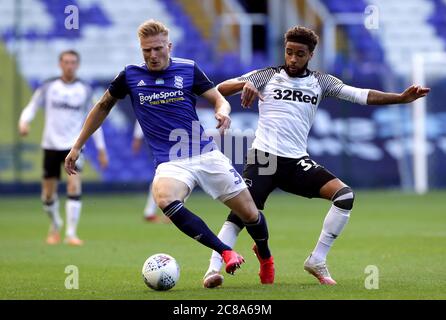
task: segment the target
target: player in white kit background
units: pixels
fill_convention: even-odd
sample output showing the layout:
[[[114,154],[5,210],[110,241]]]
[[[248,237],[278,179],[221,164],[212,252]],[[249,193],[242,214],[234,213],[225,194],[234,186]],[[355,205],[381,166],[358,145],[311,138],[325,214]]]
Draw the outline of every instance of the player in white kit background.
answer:
[[[86,117],[93,104],[92,97],[92,88],[86,83],[76,77],[80,62],[80,55],[75,50],[66,50],[59,55],[59,66],[62,72],[61,76],[45,81],[34,93],[30,101],[21,114],[19,122],[19,132],[22,137],[30,133],[30,124],[39,109],[43,108],[45,115],[45,122],[41,145],[43,149],[43,156],[42,198],[44,210],[48,213],[51,220],[50,229],[46,240],[48,244],[58,244],[61,240],[60,234],[63,223],[59,210],[59,200],[57,189],[61,173],[61,167],[65,158],[79,134]],[[81,174],[73,176],[67,176],[67,199],[65,204],[66,216],[66,224],[65,243],[72,245],[82,245],[83,241],[77,236],[77,228],[79,221],[82,207]],[[94,137],[95,146],[98,150],[98,158],[101,168],[105,168],[108,164],[108,160],[102,130],[98,130]],[[76,163],[78,170],[82,170],[83,156]]]
[[[225,96],[241,93],[241,105],[249,108],[258,97],[259,119],[254,141],[248,153],[243,175],[258,209],[263,210],[267,198],[274,189],[278,188],[284,191],[309,198],[322,198],[331,201],[331,206],[325,218],[320,236],[315,248],[304,263],[304,269],[317,278],[321,284],[333,285],[337,282],[332,279],[326,264],[326,257],[335,240],[341,233],[349,219],[354,200],[353,190],[329,171],[309,158],[307,151],[307,139],[319,104],[324,97],[333,97],[364,105],[381,105],[409,103],[428,94],[431,89],[413,85],[400,94],[383,92],[370,89],[362,89],[349,86],[331,75],[309,70],[308,65],[318,41],[318,36],[308,28],[297,26],[288,30],[285,34],[284,45],[285,65],[253,71],[238,78],[225,81],[217,86],[219,91]],[[234,247],[237,237],[243,226],[234,214],[230,213],[218,236],[224,242],[230,247]],[[208,270],[205,276],[205,287],[211,288],[221,285],[223,278],[219,273],[221,266],[221,259],[217,253],[213,252]],[[264,283],[274,283],[274,267],[266,261],[261,262],[260,277]],[[271,174],[259,174],[261,169],[270,165],[264,159],[276,162],[276,170]]]

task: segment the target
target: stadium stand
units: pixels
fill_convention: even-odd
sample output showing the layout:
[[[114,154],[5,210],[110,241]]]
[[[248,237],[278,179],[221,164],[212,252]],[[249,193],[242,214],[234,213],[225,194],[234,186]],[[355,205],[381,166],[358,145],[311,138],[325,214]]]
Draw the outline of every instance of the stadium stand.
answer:
[[[100,94],[107,83],[127,64],[141,62],[141,57],[135,30],[141,21],[155,17],[169,25],[174,46],[174,55],[195,59],[215,82],[261,67],[278,63],[268,58],[268,45],[254,45],[253,64],[242,64],[238,48],[226,44],[224,51],[216,49],[211,28],[212,24],[204,13],[192,15],[188,0],[137,0],[130,2],[103,0],[31,0],[25,1],[1,0],[0,21],[0,37],[8,52],[17,57],[20,72],[33,89],[45,79],[58,74],[57,56],[60,51],[69,48],[74,48],[80,52],[82,60],[79,76],[91,82]],[[339,48],[333,66],[321,70],[334,74],[351,85],[385,90],[398,90],[402,88],[389,88],[387,81],[394,76],[398,79],[407,79],[410,69],[409,59],[415,51],[444,51],[446,40],[446,5],[444,0],[413,0],[403,6],[396,0],[316,0],[326,7],[330,14],[353,13],[363,14],[367,5],[377,5],[380,9],[379,15],[380,31],[366,30],[363,24],[339,24],[345,48]],[[103,173],[102,179],[106,181],[146,181],[153,175],[144,149],[136,158],[128,147],[132,136],[134,116],[128,107],[128,101],[123,101],[122,107],[114,109],[111,116],[103,126],[112,162],[109,169]],[[69,30],[64,27],[68,14],[61,14],[70,5],[79,7],[80,29]],[[331,111],[331,117],[342,117],[351,112],[348,104],[331,101],[321,104],[322,112],[329,105],[331,110],[350,110],[346,111]],[[240,5],[249,13],[267,13],[266,0],[254,8],[246,0],[239,0]],[[390,165],[388,185],[398,184],[398,176],[391,173],[398,170]],[[322,161],[333,168],[341,170],[333,156],[333,161]],[[380,182],[366,182],[352,179],[354,183],[372,186]],[[237,99],[231,98],[235,112],[239,111]],[[94,148],[88,147],[87,154],[94,160]],[[20,16],[16,15],[16,4],[21,5]],[[320,139],[317,130],[311,134]],[[14,25],[17,17],[21,21],[19,25]],[[373,116],[364,112],[361,116]],[[342,167],[350,167],[346,161]],[[382,161],[394,161],[388,158]]]
[[[436,30],[437,34],[441,37],[442,37],[443,41],[446,41],[446,1],[442,0],[433,0],[434,9],[432,11],[432,15],[429,17],[428,21],[433,24]]]
[[[398,75],[405,76],[410,75],[410,62],[413,53],[418,52],[426,52],[441,51],[445,49],[445,41],[438,35],[434,26],[429,20],[431,15],[437,16],[435,5],[435,1],[425,0],[415,0],[408,2],[403,6],[395,0],[372,0],[367,3],[376,5],[380,8],[379,15],[380,27],[379,38],[385,53],[385,59],[389,66],[391,66]]]

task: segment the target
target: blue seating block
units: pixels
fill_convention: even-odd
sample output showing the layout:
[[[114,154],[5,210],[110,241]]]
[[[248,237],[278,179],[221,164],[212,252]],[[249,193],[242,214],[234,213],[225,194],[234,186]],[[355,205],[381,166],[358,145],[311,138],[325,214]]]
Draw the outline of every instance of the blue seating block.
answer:
[[[446,42],[446,4],[441,0],[432,0],[434,7],[433,13],[431,17],[429,17],[428,22],[430,22],[435,28],[438,35]]]

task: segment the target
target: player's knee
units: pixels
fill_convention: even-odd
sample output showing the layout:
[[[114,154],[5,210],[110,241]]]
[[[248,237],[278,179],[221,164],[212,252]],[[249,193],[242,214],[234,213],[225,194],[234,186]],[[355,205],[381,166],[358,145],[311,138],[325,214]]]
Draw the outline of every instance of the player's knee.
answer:
[[[168,178],[161,178],[159,179],[155,179],[152,186],[153,196],[156,203],[158,207],[162,210],[171,204],[172,202],[177,201],[183,202],[189,192],[189,187],[185,183],[181,183],[174,179]]]
[[[332,199],[333,204],[337,207],[346,210],[351,210],[353,207],[354,199],[354,195],[355,197],[353,190],[349,187],[347,186],[342,188],[336,192]]]
[[[41,198],[42,202],[45,204],[53,203],[55,201],[56,197],[56,195],[55,194],[47,193],[43,192],[45,193],[42,193]]]
[[[67,194],[70,195],[75,195],[80,194],[80,187],[77,183],[71,182],[73,183],[67,183]]]
[[[170,195],[165,193],[159,194],[161,193],[159,193],[154,196],[154,198],[156,203],[158,207],[162,210],[163,210],[167,207],[173,202],[179,199],[177,199]]]
[[[249,201],[247,201],[240,203],[237,209],[237,212],[235,212],[242,221],[244,223],[252,223],[258,220],[259,212],[253,200]]]
[[[159,199],[155,199],[155,201],[158,207],[162,210],[164,210],[164,208],[166,208],[169,204],[173,202],[173,201],[170,200],[165,198],[157,198]]]

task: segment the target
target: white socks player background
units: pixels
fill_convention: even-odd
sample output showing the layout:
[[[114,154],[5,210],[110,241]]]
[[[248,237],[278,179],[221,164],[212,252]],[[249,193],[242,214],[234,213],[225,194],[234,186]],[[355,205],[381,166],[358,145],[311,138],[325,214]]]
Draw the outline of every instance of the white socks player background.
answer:
[[[77,237],[76,230],[77,232],[77,227],[80,217],[81,210],[82,206],[82,202],[78,200],[67,199],[66,202],[66,237],[69,238],[73,238]]]
[[[152,192],[149,192],[149,193],[144,211],[144,217],[148,217],[155,216],[158,208],[153,196]]]
[[[234,247],[238,236],[241,230],[237,225],[229,221],[225,221],[218,235],[218,237],[223,243],[232,248]],[[217,251],[213,251],[211,256],[209,268],[206,274],[212,271],[220,271],[223,264],[221,255]]]
[[[48,215],[52,222],[52,227],[53,231],[60,231],[63,225],[63,221],[60,215],[59,210],[59,200],[57,199],[50,204],[49,205],[44,203],[43,208],[44,210]]]
[[[349,220],[351,210],[347,210],[339,208],[334,205],[332,205],[328,212],[326,216],[323,224],[323,228],[321,233],[317,244],[314,250],[310,259],[311,261],[316,263],[318,262],[325,261],[328,253],[334,241],[340,234]]]

